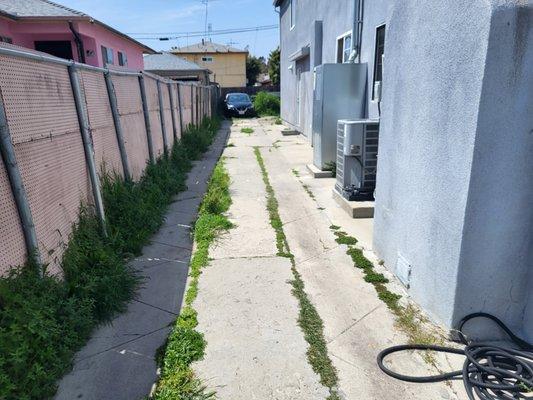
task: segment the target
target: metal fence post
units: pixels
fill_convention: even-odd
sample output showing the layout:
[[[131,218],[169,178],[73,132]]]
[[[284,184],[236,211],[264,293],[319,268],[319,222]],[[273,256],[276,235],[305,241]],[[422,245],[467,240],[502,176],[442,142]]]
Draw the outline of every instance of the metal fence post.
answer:
[[[180,86],[181,86],[178,82],[177,87],[177,101],[179,114],[180,124],[180,136],[183,137],[184,131],[183,121],[182,106],[181,93]]]
[[[177,131],[175,113],[175,108],[173,96],[172,91],[172,85],[171,83],[167,83],[168,90],[169,94],[170,104],[172,123],[172,124],[174,140],[177,140]]]
[[[104,73],[105,81],[109,98],[115,129],[119,149],[124,175],[126,180],[131,180],[131,176],[129,168],[128,158],[125,146],[124,138],[119,114],[118,105],[115,89],[112,80],[111,75],[109,71]]]
[[[107,236],[105,215],[101,190],[100,180],[97,172],[93,146],[88,119],[82,98],[82,93],[77,70],[75,65],[70,65],[68,68],[74,99],[78,117],[85,155],[90,177],[97,215],[100,221],[104,235]]]
[[[148,105],[146,95],[146,90],[145,85],[144,76],[140,75],[138,79],[139,79],[139,83],[142,103],[147,138],[149,157],[150,163],[153,164],[155,163],[155,159],[152,139],[150,119]]]
[[[190,87],[191,96],[190,100],[191,112],[191,125],[193,125],[195,124],[194,119],[194,115],[193,96],[194,89],[192,83]]]
[[[195,118],[196,126],[199,126],[199,95],[198,86],[196,86],[195,89]]]
[[[159,110],[161,126],[163,142],[164,152],[166,154],[168,154],[168,142],[166,134],[166,127],[163,102],[163,97],[161,87],[161,83],[158,79],[157,82],[157,88],[159,104]]]
[[[19,216],[27,253],[29,259],[33,261],[39,269],[39,275],[43,275],[41,259],[38,246],[38,241],[29,202],[17,162],[14,148],[9,130],[2,93],[0,91],[0,152],[4,163]]]

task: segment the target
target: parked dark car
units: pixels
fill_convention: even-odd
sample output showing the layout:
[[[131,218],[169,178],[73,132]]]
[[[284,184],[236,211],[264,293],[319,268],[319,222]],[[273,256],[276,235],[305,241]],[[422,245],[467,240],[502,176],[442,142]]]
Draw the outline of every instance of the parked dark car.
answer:
[[[225,109],[224,109],[226,116],[254,116],[255,112],[253,104],[248,94],[244,93],[228,93],[224,101],[225,105]]]

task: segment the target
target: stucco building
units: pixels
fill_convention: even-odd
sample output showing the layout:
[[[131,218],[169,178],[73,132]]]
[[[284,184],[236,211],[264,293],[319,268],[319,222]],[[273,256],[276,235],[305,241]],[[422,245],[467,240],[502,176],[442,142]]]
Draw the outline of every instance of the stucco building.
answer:
[[[275,0],[274,5],[280,9],[280,48],[281,52],[280,65],[282,102],[281,107],[281,116],[285,123],[302,133],[310,139],[312,130],[313,74],[314,67],[323,64],[348,62],[352,51],[352,38],[359,36],[358,43],[360,50],[355,61],[367,64],[367,87],[372,87],[376,79],[381,79],[381,64],[375,69],[375,61],[381,62],[381,53],[375,50],[384,44],[384,31],[388,7],[392,0],[378,0],[362,2],[351,0],[324,1],[318,0],[305,1],[299,0]],[[378,118],[378,106],[370,90],[366,94],[366,118]],[[355,24],[354,17],[357,4],[364,17],[364,23],[360,25]]]
[[[214,43],[210,41],[203,40],[200,43],[184,47],[174,48],[170,52],[209,70],[212,71],[211,80],[217,83],[222,87],[246,87],[246,60],[248,55],[247,51],[238,49],[230,46]]]
[[[480,311],[494,314],[523,336],[533,341],[533,143],[533,4],[518,0],[423,2],[412,0],[339,0],[332,2],[316,0],[275,0],[274,5],[280,9],[281,41],[281,114],[285,123],[310,137],[313,111],[313,68],[321,64],[350,61],[368,63],[365,118],[378,118],[380,123],[374,220],[374,252],[385,261],[385,266],[399,277],[414,300],[435,320],[451,328],[466,314]],[[492,337],[497,330],[490,326],[479,326],[479,332]],[[376,101],[375,89],[377,81],[381,87],[380,103]]]
[[[154,50],[109,26],[83,13],[47,0],[0,0],[0,41],[48,53],[58,57],[69,59],[95,66],[111,65],[115,67],[139,70],[143,70],[143,54],[153,54]]]

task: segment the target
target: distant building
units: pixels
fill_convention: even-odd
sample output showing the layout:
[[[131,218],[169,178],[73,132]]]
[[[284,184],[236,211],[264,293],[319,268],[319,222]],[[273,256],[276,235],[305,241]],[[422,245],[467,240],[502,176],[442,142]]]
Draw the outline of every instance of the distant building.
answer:
[[[172,49],[171,53],[175,54],[208,69],[212,72],[212,81],[216,82],[222,87],[242,87],[246,86],[246,60],[248,55],[247,51],[238,49],[233,47],[202,40],[202,42],[194,45]]]
[[[177,81],[193,81],[205,84],[209,84],[209,75],[211,71],[207,69],[176,55],[166,52],[153,54],[144,56],[144,69],[149,72]]]
[[[155,51],[126,35],[84,13],[66,7],[48,0],[0,0],[0,41],[44,52],[59,57],[101,67],[108,65],[138,70],[143,69],[143,53],[153,54]]]

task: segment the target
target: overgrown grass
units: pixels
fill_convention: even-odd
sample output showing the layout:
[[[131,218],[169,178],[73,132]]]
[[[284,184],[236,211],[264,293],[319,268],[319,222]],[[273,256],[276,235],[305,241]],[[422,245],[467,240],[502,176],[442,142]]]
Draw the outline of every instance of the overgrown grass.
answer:
[[[254,108],[259,116],[274,116],[279,117],[280,111],[280,98],[270,93],[262,91],[257,94],[254,99]]]
[[[197,314],[193,307],[193,303],[198,294],[198,284],[202,269],[209,264],[209,248],[220,232],[230,229],[233,225],[224,214],[229,208],[231,204],[231,198],[229,192],[229,176],[224,167],[224,161],[220,160],[216,167],[210,180],[207,193],[204,197],[194,231],[196,249],[191,261],[189,286],[185,298],[185,306],[181,312],[169,337],[162,357],[161,376],[153,399],[160,400],[175,400],[179,399],[198,400],[213,398],[215,393],[208,391],[198,378],[197,379],[189,365],[193,362],[199,360],[203,357],[206,343],[202,334],[195,330],[198,323]]]
[[[213,139],[218,127],[218,120],[208,120],[200,128],[190,128],[181,141],[175,144],[170,155],[164,156],[154,165],[148,167],[139,183],[126,182],[111,175],[103,177],[103,192],[109,236],[103,237],[99,223],[91,209],[81,208],[79,220],[73,230],[62,258],[63,280],[45,272],[44,277],[40,277],[36,266],[29,264],[10,271],[8,275],[0,280],[0,400],[34,400],[54,397],[56,382],[70,367],[74,353],[86,342],[96,325],[112,319],[114,315],[124,310],[127,303],[133,296],[140,280],[127,264],[128,257],[139,252],[150,236],[162,223],[164,214],[172,196],[184,188],[185,174],[191,167],[191,161],[205,151]]]
[[[278,255],[289,258],[294,279],[290,282],[293,288],[292,293],[298,300],[300,309],[299,312],[298,323],[304,333],[304,337],[309,345],[307,352],[307,358],[314,372],[319,375],[321,383],[330,390],[329,400],[338,400],[339,396],[336,389],[338,381],[337,372],[330,359],[327,350],[327,345],[324,336],[324,329],[323,322],[314,306],[310,301],[305,291],[305,286],[300,274],[296,268],[296,264],[287,239],[283,229],[283,224],[279,212],[279,205],[272,186],[259,148],[254,146],[254,152],[262,173],[262,177],[266,188],[267,198],[267,210],[269,214],[270,222],[275,232]]]

